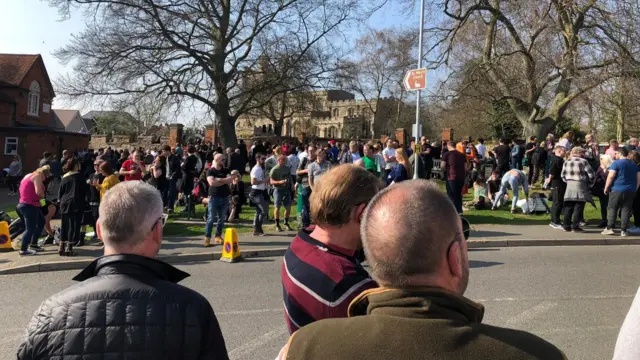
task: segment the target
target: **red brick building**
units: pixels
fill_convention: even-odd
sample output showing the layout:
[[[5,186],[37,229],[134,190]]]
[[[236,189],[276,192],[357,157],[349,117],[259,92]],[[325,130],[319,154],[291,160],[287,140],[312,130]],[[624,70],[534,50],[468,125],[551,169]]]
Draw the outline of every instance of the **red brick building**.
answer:
[[[55,94],[41,55],[0,54],[0,169],[8,166],[15,152],[21,156],[25,172],[35,170],[44,151],[60,156],[63,149],[74,151],[88,148],[90,135],[65,131],[64,125],[57,121],[53,114],[51,107]]]

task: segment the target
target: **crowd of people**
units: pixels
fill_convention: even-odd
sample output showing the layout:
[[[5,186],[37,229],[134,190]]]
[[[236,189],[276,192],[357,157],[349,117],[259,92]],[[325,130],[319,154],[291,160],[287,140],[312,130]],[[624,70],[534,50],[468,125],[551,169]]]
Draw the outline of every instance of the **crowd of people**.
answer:
[[[486,193],[493,209],[504,202],[509,189],[515,203],[520,186],[528,196],[530,178],[510,156],[533,157],[527,170],[544,174],[543,186],[552,188],[554,205],[553,224],[560,224],[561,209],[564,213],[563,228],[579,232],[584,208],[599,180],[602,185],[601,202],[608,203],[606,231],[611,231],[619,209],[625,232],[638,187],[638,155],[624,147],[613,148],[615,160],[590,144],[581,147],[571,141],[543,141],[545,160],[535,137],[522,150],[512,150],[518,143],[503,140],[491,151],[481,141],[448,142],[443,150],[423,137],[419,153],[391,141],[386,143],[312,144],[296,146],[285,143],[273,145],[257,142],[243,155],[242,149],[204,151],[203,146],[165,147],[158,153],[138,149],[131,154],[106,149],[76,156],[66,153],[61,160],[62,176],[56,180],[46,156],[38,170],[25,176],[20,183],[20,210],[30,229],[23,246],[41,229],[41,204],[53,182],[58,181],[59,208],[63,215],[63,241],[83,241],[76,237],[89,212],[105,252],[75,278],[79,283],[47,299],[37,311],[17,355],[19,360],[92,354],[116,357],[186,359],[228,359],[224,337],[210,303],[197,293],[176,284],[189,275],[157,259],[162,243],[162,227],[166,214],[174,211],[175,198],[194,197],[184,205],[202,202],[207,206],[205,245],[221,241],[222,227],[237,214],[245,193],[239,177],[249,169],[248,199],[255,205],[254,235],[262,235],[270,200],[274,203],[273,219],[276,230],[290,229],[291,206],[296,195],[302,209],[302,225],[284,255],[281,273],[285,321],[291,335],[277,359],[421,359],[427,354],[434,359],[469,358],[504,359],[567,359],[560,349],[546,341],[526,332],[481,324],[485,307],[463,296],[470,280],[467,247],[460,220],[462,192],[469,182],[493,184]],[[430,172],[437,158],[447,184],[445,194],[433,181],[411,180],[416,160],[420,179]],[[635,327],[622,332],[615,352],[624,355],[640,351],[632,340]],[[594,172],[590,156],[596,156],[601,166]],[[485,181],[483,166],[491,165],[490,177]],[[79,201],[89,199],[90,211]],[[474,341],[459,341],[461,335]],[[367,260],[370,272],[362,266]],[[73,332],[73,336],[54,335]]]
[[[640,154],[636,154],[637,139],[630,139],[628,146],[620,146],[614,139],[602,153],[594,135],[587,135],[583,143],[578,143],[573,133],[569,132],[557,141],[552,134],[541,142],[533,135],[526,144],[501,138],[497,146],[488,149],[483,139],[444,142],[442,147],[425,137],[406,146],[390,139],[385,142],[363,141],[294,144],[286,142],[273,144],[256,140],[249,149],[242,141],[233,149],[201,143],[155,149],[101,149],[74,154],[65,150],[59,160],[53,154],[45,153],[36,171],[21,178],[22,164],[17,155],[10,167],[10,194],[20,195],[18,210],[27,228],[22,240],[21,255],[32,255],[43,249],[37,242],[44,228],[48,236],[45,245],[53,242],[50,207],[62,217],[61,242],[68,242],[77,247],[85,244],[86,226],[95,226],[101,197],[119,182],[145,181],[161,192],[165,213],[172,214],[179,202],[183,212],[195,213],[195,205],[202,204],[206,207],[204,245],[221,244],[224,223],[237,221],[247,200],[254,207],[253,236],[264,236],[264,224],[271,218],[277,232],[291,230],[291,205],[298,205],[299,228],[311,226],[310,198],[317,182],[331,167],[342,164],[354,164],[363,168],[386,186],[414,178],[429,179],[437,175],[444,180],[447,194],[460,215],[468,208],[497,210],[511,200],[511,213],[519,212],[520,190],[528,199],[530,191],[538,186],[551,190],[551,227],[576,232],[583,231],[585,206],[598,197],[602,216],[600,225],[605,235],[613,234],[617,217],[621,218],[621,236],[640,231],[640,197],[636,197],[640,176],[636,170],[640,164]],[[463,205],[463,194],[473,191],[473,200]],[[241,176],[249,172],[250,184],[244,184]],[[630,216],[634,214],[635,226],[629,227]],[[274,205],[273,213],[269,214],[269,203]],[[100,241],[94,231],[93,241]]]

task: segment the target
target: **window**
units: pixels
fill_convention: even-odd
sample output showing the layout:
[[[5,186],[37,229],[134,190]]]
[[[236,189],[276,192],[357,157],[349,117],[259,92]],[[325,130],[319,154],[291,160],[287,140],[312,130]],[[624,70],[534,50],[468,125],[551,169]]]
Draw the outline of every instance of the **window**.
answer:
[[[28,101],[28,115],[33,116],[39,116],[40,91],[40,87],[38,82],[34,81],[31,83]]]
[[[339,117],[339,111],[338,109],[334,109],[333,112],[333,116],[335,117]]]
[[[18,138],[16,137],[6,137],[5,140],[4,151],[4,155],[12,155],[17,154],[18,150]]]

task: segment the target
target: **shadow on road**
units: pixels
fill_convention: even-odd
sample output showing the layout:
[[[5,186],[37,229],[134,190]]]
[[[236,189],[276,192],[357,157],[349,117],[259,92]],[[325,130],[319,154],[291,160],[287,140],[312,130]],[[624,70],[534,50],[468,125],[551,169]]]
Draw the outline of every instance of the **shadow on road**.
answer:
[[[471,239],[476,238],[489,238],[502,237],[513,236],[517,236],[520,234],[502,232],[500,231],[491,231],[481,230],[479,231],[472,231],[470,237]]]
[[[490,267],[498,265],[502,265],[505,264],[501,262],[485,261],[470,260],[469,262],[470,264],[470,268],[477,268]]]

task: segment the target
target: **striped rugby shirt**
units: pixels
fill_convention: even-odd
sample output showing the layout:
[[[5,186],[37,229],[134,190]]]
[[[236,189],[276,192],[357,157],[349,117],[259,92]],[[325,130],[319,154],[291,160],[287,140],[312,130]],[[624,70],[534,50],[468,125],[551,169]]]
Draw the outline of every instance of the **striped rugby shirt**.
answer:
[[[347,317],[347,312],[350,302],[364,290],[377,287],[375,281],[371,279],[368,273],[360,264],[354,251],[335,246],[322,243],[310,236],[313,226],[307,230],[301,230],[293,240],[285,255],[281,273],[286,323],[291,334],[300,328],[315,321],[327,318]]]

